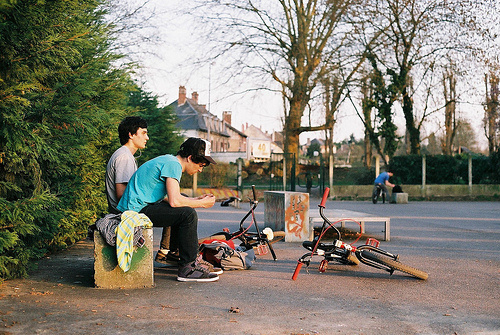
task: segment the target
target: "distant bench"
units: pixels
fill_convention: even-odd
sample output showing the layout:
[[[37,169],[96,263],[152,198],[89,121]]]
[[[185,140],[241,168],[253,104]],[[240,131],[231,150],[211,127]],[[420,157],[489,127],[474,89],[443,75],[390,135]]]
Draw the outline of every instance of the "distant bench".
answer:
[[[365,234],[365,226],[366,222],[384,222],[385,226],[384,233],[384,241],[390,241],[390,218],[388,217],[345,217],[333,217],[327,216],[331,223],[340,221],[341,227],[345,228],[345,221],[355,221],[360,223],[361,227],[361,234]],[[323,223],[323,219],[318,217],[313,217],[315,218],[310,218],[310,227],[314,229],[316,227],[320,227]]]

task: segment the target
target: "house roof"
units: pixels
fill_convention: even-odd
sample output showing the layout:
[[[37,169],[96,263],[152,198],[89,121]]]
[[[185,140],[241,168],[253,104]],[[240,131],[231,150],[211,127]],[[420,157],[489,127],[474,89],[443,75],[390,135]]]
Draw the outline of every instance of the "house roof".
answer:
[[[186,98],[186,102],[182,105],[178,106],[178,99],[169,105],[176,111],[177,118],[179,119],[178,123],[177,123],[180,128],[186,130],[199,130],[203,131],[208,132],[207,121],[206,123],[207,117],[219,120],[216,116],[212,114],[206,109],[204,105],[200,105],[196,103],[193,99]],[[230,137],[225,127],[222,127],[222,129],[215,128],[210,126],[210,132],[221,135],[221,136]]]
[[[249,137],[246,134],[232,126],[232,125],[226,122],[226,126],[231,129],[231,130],[235,132],[240,136],[245,138]]]
[[[244,132],[244,133],[250,137],[255,139],[266,140],[271,140],[271,135],[268,134],[263,131],[259,128],[253,125],[248,125]]]

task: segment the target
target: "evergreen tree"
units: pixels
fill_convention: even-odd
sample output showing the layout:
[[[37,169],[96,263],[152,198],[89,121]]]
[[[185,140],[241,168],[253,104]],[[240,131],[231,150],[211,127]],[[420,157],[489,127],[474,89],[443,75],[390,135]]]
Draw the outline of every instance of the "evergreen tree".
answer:
[[[137,110],[138,114],[148,121],[148,134],[150,139],[145,150],[138,159],[138,163],[140,164],[158,156],[166,154],[176,154],[183,141],[183,139],[176,125],[177,119],[172,107],[158,107],[158,98],[150,93],[139,88],[130,92],[130,96],[129,105]]]
[[[105,208],[103,179],[105,162],[109,156],[116,122],[129,112],[126,106],[128,98],[126,94],[130,89],[130,81],[126,71],[112,66],[117,57],[109,52],[110,27],[104,23],[101,1],[55,0],[0,1],[0,106],[0,279],[26,275],[32,260],[40,257],[49,251],[64,247],[83,237],[87,227]]]

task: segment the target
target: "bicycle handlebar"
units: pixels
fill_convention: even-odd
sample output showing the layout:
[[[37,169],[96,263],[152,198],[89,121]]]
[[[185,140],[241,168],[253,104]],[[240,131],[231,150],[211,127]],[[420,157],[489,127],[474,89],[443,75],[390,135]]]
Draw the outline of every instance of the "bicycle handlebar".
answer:
[[[296,280],[300,271],[300,270],[303,265],[303,263],[299,261],[293,274],[292,279],[292,280]]]
[[[325,208],[325,205],[329,194],[330,188],[326,187],[321,202],[319,205],[319,207],[321,207]]]

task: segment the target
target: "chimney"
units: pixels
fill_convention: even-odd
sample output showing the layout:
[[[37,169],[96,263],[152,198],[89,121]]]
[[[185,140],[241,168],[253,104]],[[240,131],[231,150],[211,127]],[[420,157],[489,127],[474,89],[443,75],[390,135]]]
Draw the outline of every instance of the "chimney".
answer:
[[[197,92],[193,92],[192,95],[192,100],[196,103],[194,104],[198,104],[198,96],[199,96]]]
[[[231,120],[232,112],[230,111],[224,111],[222,116],[224,121],[228,124],[231,125]]]
[[[184,86],[180,86],[179,89],[178,106],[183,105],[186,101],[186,88]]]

